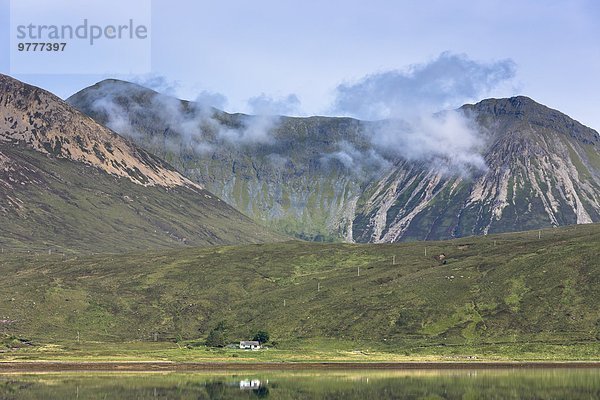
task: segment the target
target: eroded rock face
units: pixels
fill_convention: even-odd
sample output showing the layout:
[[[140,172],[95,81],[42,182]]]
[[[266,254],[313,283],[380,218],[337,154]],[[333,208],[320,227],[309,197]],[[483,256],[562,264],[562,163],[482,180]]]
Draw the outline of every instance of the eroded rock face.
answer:
[[[146,186],[158,185],[168,187],[183,186],[200,187],[184,177],[161,160],[147,152],[136,148],[123,138],[84,115],[78,112],[57,97],[45,91],[23,83],[4,75],[0,75],[0,141],[19,143],[41,152],[60,158],[65,158],[91,165],[114,175],[125,177],[136,183]]]
[[[510,99],[486,100],[480,103],[463,107],[464,112],[471,114],[488,136],[488,145],[484,156],[489,169],[480,175],[468,178],[443,175],[424,167],[419,168],[404,162],[398,163],[395,170],[381,180],[373,183],[374,190],[357,214],[354,224],[354,238],[361,241],[391,242],[403,239],[435,239],[496,232],[516,231],[544,227],[595,222],[600,221],[600,139],[598,133],[554,110],[549,109],[524,96]]]
[[[328,161],[327,156],[348,148],[367,157],[373,149],[368,134],[372,124],[346,118],[279,118],[273,133],[273,141],[253,146],[237,146],[220,139],[214,125],[200,122],[195,126],[206,146],[199,151],[170,115],[156,110],[157,101],[175,107],[182,115],[194,115],[195,104],[170,98],[129,83],[111,80],[101,82],[74,95],[68,101],[79,109],[102,123],[108,123],[110,116],[93,105],[109,93],[131,129],[135,130],[132,140],[151,152],[166,159],[185,175],[218,195],[238,209],[260,222],[303,238],[343,240],[351,242],[392,242],[406,240],[436,239],[600,221],[600,140],[597,132],[526,97],[485,100],[477,104],[463,106],[459,111],[473,120],[486,142],[482,153],[487,165],[487,170],[464,175],[451,175],[427,163],[389,157],[386,165],[371,165],[372,169],[360,170],[347,166],[337,160]],[[211,122],[235,130],[254,117],[228,114],[212,109],[209,113]]]

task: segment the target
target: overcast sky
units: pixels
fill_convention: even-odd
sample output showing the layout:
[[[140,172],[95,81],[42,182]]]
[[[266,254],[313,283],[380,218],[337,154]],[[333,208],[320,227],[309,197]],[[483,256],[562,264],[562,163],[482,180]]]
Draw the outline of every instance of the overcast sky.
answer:
[[[17,78],[49,90],[64,98],[84,87],[108,77],[138,81],[186,99],[211,99],[230,112],[277,112],[300,115],[349,115],[373,119],[394,114],[393,110],[411,105],[410,98],[416,98],[414,104],[450,108],[487,97],[503,97],[522,94],[566,113],[589,126],[600,130],[600,2],[593,0],[504,0],[440,1],[360,0],[327,1],[245,0],[233,1],[153,0],[151,4],[151,72],[143,75],[86,74],[58,75],[12,74]],[[1,53],[0,72],[10,74],[9,51],[9,0],[0,0]],[[39,1],[60,11],[69,9],[67,0]],[[104,61],[118,65],[128,54],[114,54]],[[82,60],[71,53],[69,62],[75,65]],[[111,8],[116,17],[130,18]]]

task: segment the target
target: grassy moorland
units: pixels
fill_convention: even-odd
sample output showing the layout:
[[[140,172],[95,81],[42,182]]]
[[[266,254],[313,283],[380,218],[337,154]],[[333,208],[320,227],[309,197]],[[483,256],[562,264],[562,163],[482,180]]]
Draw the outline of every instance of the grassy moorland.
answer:
[[[293,242],[274,244],[182,249],[130,254],[77,255],[4,253],[0,259],[0,341],[0,360],[160,360],[183,361],[367,361],[507,359],[518,360],[600,360],[600,225],[587,225],[562,228],[538,231],[464,238],[450,241],[378,245],[324,244]],[[218,327],[228,343],[250,338],[258,329],[270,332],[272,349],[256,352],[207,348],[203,344],[210,331]]]

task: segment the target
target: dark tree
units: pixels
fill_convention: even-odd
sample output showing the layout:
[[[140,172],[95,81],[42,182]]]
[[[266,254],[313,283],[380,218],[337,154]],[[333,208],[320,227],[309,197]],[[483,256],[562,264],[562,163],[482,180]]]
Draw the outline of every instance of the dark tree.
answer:
[[[269,336],[268,332],[264,331],[258,331],[255,335],[253,339],[254,340],[259,342],[262,344],[267,343],[269,340]]]
[[[213,347],[224,347],[226,344],[226,340],[223,331],[216,329],[212,329],[214,330],[211,330],[207,338],[206,342],[206,346]]]

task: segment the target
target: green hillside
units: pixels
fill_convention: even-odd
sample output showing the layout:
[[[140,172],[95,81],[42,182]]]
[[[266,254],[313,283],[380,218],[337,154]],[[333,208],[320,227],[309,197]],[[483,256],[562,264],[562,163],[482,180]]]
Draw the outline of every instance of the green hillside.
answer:
[[[246,338],[259,329],[270,331],[272,340],[285,347],[301,341],[357,342],[366,341],[396,348],[411,346],[535,343],[588,344],[597,349],[600,342],[600,224],[564,228],[537,231],[466,238],[440,242],[364,245],[291,242],[231,247],[187,248],[157,252],[120,255],[69,256],[41,254],[4,254],[1,259],[0,302],[0,332],[41,343],[74,342],[78,332],[82,340],[107,342],[152,341],[155,335],[159,341],[203,339],[215,326],[222,325],[230,342]],[[445,253],[445,263],[437,259]]]
[[[265,242],[281,240],[278,236],[257,225],[206,190],[183,187],[166,188],[158,186],[143,186],[126,179],[110,175],[93,167],[68,160],[49,157],[39,152],[11,144],[7,145],[0,142],[0,162],[3,156],[10,161],[6,170],[0,170],[0,244],[6,251],[17,250],[67,252],[122,252],[146,249],[156,249],[172,247]]]

